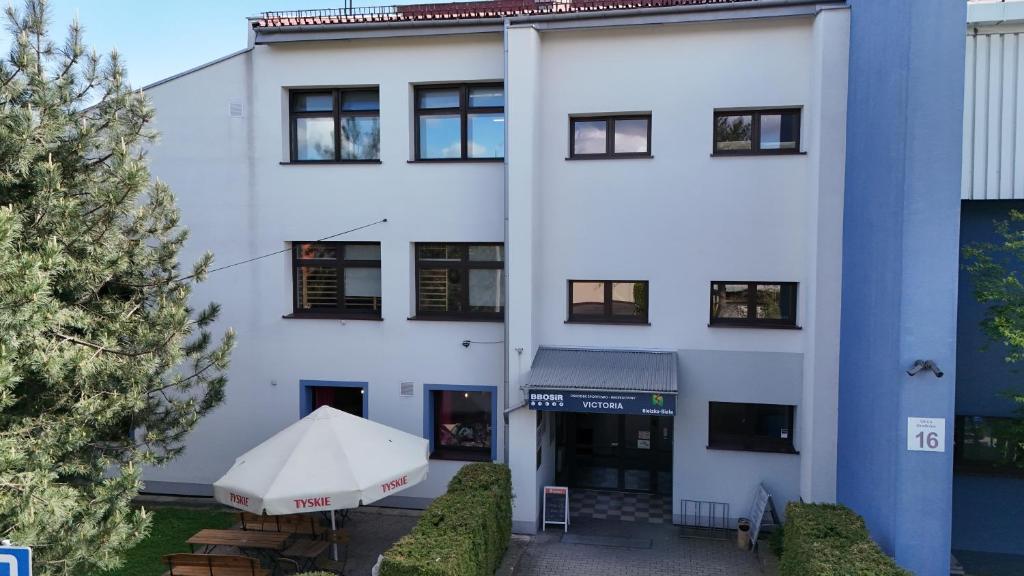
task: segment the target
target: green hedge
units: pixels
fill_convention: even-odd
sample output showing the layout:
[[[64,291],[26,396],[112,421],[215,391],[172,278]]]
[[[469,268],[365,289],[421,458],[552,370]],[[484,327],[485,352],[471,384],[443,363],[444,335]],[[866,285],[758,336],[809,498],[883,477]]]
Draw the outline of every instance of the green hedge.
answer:
[[[783,552],[780,567],[780,576],[910,576],[910,572],[900,568],[871,539],[862,518],[845,506],[825,504],[806,504],[791,502],[786,509],[787,515],[784,533]]]
[[[446,494],[436,499],[425,511],[411,533],[403,537],[384,553],[380,576],[491,576],[499,566],[511,537],[511,476],[507,466],[487,463],[474,463],[463,467],[451,480]]]

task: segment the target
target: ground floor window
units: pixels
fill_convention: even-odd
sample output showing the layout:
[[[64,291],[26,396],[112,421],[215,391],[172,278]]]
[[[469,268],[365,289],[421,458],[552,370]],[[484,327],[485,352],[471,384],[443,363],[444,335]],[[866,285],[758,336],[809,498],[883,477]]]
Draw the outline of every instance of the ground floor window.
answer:
[[[958,415],[956,419],[954,461],[957,472],[1024,476],[1024,449],[1017,439],[1024,437],[1024,419],[1009,417],[991,417]]]
[[[710,402],[708,448],[732,450],[742,450],[795,453],[793,442],[794,406],[787,405]]]
[[[304,416],[325,405],[360,417],[367,417],[366,410],[367,405],[366,388],[365,384],[358,383],[321,381],[302,381],[301,415]]]
[[[431,440],[432,458],[468,461],[489,461],[494,459],[495,395],[493,389],[484,389],[456,386],[439,389],[428,386],[427,390],[428,410],[427,408],[428,428],[427,433]]]

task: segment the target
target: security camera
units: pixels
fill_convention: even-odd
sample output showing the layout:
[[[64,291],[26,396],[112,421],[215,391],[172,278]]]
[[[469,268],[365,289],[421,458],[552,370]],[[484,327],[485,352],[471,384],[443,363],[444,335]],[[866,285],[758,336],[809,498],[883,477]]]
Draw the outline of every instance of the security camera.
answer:
[[[911,376],[915,376],[923,370],[930,370],[937,378],[941,378],[944,376],[944,372],[940,369],[934,361],[930,360],[921,360],[919,359],[914,362],[910,369],[907,370],[907,374]]]
[[[938,378],[942,378],[944,376],[944,372],[931,360],[929,360],[924,363],[924,368],[932,371],[934,375]]]
[[[921,371],[926,368],[926,362],[922,360],[916,360],[913,364],[911,368],[906,371],[909,376],[915,376]]]

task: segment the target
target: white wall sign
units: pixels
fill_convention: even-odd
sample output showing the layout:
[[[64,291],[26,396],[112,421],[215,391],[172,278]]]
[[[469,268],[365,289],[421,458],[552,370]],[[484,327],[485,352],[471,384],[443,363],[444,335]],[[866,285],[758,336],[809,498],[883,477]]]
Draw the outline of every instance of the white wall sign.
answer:
[[[909,417],[908,421],[907,434],[907,450],[912,451],[922,451],[945,452],[945,418],[931,418]]]

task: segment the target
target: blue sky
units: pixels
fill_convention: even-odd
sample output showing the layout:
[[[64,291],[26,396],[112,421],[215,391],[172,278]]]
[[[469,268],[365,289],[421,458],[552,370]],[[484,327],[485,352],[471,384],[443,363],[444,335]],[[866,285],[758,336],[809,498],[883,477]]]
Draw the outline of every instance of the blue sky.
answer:
[[[85,43],[104,54],[116,47],[126,60],[132,85],[140,87],[245,47],[247,39],[246,18],[262,11],[340,7],[344,0],[50,0],[49,4],[55,39],[63,40],[67,26],[77,15],[85,30]],[[408,0],[354,0],[355,6],[415,3]],[[11,42],[5,28],[3,34],[5,46]],[[17,8],[22,0],[10,0]]]

